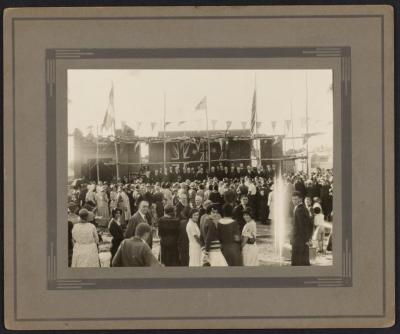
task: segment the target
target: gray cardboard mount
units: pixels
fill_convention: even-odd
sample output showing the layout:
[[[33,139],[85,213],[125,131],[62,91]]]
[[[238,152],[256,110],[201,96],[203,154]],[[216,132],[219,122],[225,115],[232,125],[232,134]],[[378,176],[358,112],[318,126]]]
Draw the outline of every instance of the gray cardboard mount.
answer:
[[[353,327],[388,327],[394,323],[394,157],[393,14],[390,6],[352,6],[254,7],[198,7],[64,8],[8,9],[4,17],[4,85],[5,217],[4,221],[5,283],[5,324],[8,329],[106,329],[161,328],[272,328]],[[68,269],[66,263],[66,244],[67,120],[67,71],[74,68],[229,68],[254,69],[323,68],[332,70],[334,83],[334,167],[335,177],[334,210],[334,264],[330,267],[294,268],[290,267],[169,269]]]

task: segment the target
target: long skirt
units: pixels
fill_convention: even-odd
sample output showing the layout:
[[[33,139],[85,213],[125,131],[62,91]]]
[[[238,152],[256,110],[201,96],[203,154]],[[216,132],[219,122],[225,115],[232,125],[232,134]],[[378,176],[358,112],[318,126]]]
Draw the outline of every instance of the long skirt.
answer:
[[[232,243],[228,244],[222,244],[221,249],[222,247],[222,253],[226,260],[229,266],[241,266],[243,265],[241,251],[240,245],[237,243]]]
[[[227,263],[225,258],[222,253],[221,250],[217,249],[219,250],[211,250],[209,253],[209,258],[210,266],[217,266],[215,267],[221,266],[228,266],[228,263]]]
[[[97,207],[97,215],[108,219],[110,217],[109,212],[109,210],[107,204],[102,204]]]
[[[202,255],[201,247],[198,243],[194,244],[193,243],[189,243],[189,266],[191,267],[195,267],[200,266],[202,265],[201,261]]]
[[[309,258],[309,246],[304,244],[305,245],[296,245],[292,246],[292,250],[291,265],[294,266],[308,266],[310,265]]]
[[[245,245],[242,250],[243,258],[243,265],[246,266],[257,266],[259,265],[258,256],[258,248],[256,244],[245,244]]]
[[[161,249],[161,256],[160,254],[161,263],[165,265],[166,266],[178,266],[180,265],[178,248],[176,244],[171,244],[165,245],[161,244],[160,251]]]
[[[100,267],[100,264],[98,251],[97,244],[93,243],[89,244],[83,244],[75,243],[73,250],[72,263],[71,267],[78,267],[82,268],[93,267]]]

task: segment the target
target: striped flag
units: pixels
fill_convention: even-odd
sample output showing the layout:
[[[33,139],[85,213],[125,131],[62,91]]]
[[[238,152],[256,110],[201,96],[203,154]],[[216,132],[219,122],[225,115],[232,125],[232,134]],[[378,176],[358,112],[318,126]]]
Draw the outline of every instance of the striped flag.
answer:
[[[202,100],[198,103],[195,109],[197,110],[195,111],[200,110],[206,110],[207,108],[207,98],[205,95]]]
[[[109,102],[103,121],[101,128],[101,130],[109,130],[115,124],[115,120],[114,113],[115,113],[114,108],[114,88],[112,84],[112,86],[109,95]]]
[[[251,116],[250,127],[251,135],[254,136],[256,129],[256,114],[257,110],[256,105],[256,90],[254,90],[252,105]]]

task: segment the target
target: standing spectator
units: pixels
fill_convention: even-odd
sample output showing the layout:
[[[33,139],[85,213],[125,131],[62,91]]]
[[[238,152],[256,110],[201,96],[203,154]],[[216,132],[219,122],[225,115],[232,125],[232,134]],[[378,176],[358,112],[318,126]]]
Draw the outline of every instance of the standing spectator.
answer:
[[[234,208],[233,213],[233,219],[235,219],[238,223],[239,224],[240,232],[242,231],[245,224],[246,223],[243,218],[243,211],[248,209],[248,199],[247,195],[242,195],[240,201],[241,201],[239,205]]]
[[[253,218],[250,210],[245,210],[243,213],[243,217],[246,222],[242,232],[242,242],[243,264],[245,266],[258,266],[259,263],[258,258],[258,248],[256,244],[256,224]]]
[[[98,245],[99,241],[96,228],[93,224],[88,223],[88,219],[89,213],[86,209],[80,209],[79,214],[80,219],[79,222],[75,224],[72,230],[72,236],[74,244],[73,250],[72,261],[71,267],[100,267],[100,264],[98,252]]]
[[[201,266],[201,259],[202,255],[201,248],[202,244],[201,240],[200,231],[198,224],[199,218],[199,213],[196,209],[191,211],[188,223],[186,227],[186,231],[189,241],[189,266],[192,267],[197,266]]]
[[[139,223],[136,230],[135,236],[128,239],[123,240],[114,257],[112,264],[113,267],[148,267],[150,266],[159,267],[160,265],[156,258],[154,256],[149,246],[146,242],[151,235],[151,229],[149,225],[145,223]]]
[[[140,202],[138,210],[129,220],[127,228],[125,232],[125,239],[129,238],[134,237],[137,226],[141,223],[145,223],[149,225],[149,227],[151,223],[148,219],[149,203],[144,200]],[[146,241],[150,248],[152,247],[152,235],[151,233]]]
[[[240,246],[241,238],[241,233],[237,221],[232,219],[232,213],[233,209],[231,205],[227,204],[223,206],[222,211],[223,218],[219,219],[217,227],[218,233],[218,238],[221,243],[221,250],[229,266],[241,266],[242,262],[241,245]]]
[[[291,238],[292,252],[292,258],[291,260],[292,266],[306,266],[310,265],[309,258],[309,242],[312,235],[312,228],[310,216],[308,211],[305,207],[302,201],[301,194],[295,191],[292,196],[292,200],[294,207],[294,220],[292,234]]]
[[[181,211],[180,216],[180,221],[178,237],[177,245],[178,243],[179,261],[181,266],[188,266],[189,264],[189,241],[188,236],[186,230],[191,210],[190,207],[186,207]]]
[[[179,219],[174,217],[174,207],[169,204],[164,207],[164,216],[159,219],[158,224],[158,234],[160,238],[160,255],[161,263],[167,266],[179,266],[178,240],[180,224]]]
[[[120,244],[124,238],[123,231],[121,225],[121,218],[122,212],[119,208],[115,208],[111,211],[112,217],[108,225],[108,229],[112,237],[110,252],[111,252],[111,262],[117,251]]]

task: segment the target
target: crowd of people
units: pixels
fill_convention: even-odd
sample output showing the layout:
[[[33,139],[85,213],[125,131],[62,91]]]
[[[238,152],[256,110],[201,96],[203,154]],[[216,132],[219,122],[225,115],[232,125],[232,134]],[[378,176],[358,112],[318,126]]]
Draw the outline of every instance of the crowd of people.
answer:
[[[96,226],[96,216],[109,221],[107,228],[112,237],[111,248],[111,266],[253,266],[258,265],[257,232],[256,221],[268,225],[273,218],[274,185],[277,172],[273,164],[256,168],[239,166],[227,166],[219,165],[211,168],[209,173],[204,173],[204,168],[200,165],[197,169],[193,167],[181,169],[171,167],[167,170],[143,170],[140,174],[108,182],[77,182],[71,185],[69,193],[69,264],[73,267],[99,267],[98,252],[99,235]],[[306,245],[313,233],[322,243],[319,251],[323,251],[324,220],[330,220],[332,216],[333,175],[331,170],[316,169],[308,175],[302,172],[282,174],[282,178],[286,189],[289,214],[293,219],[293,232],[297,236],[303,232]],[[303,208],[308,214],[308,220],[300,222],[301,231],[297,232],[296,213]],[[160,251],[157,259],[151,249],[154,236],[160,239]],[[306,265],[304,261],[292,259],[293,264]],[[296,258],[296,240],[294,236],[292,246]]]

